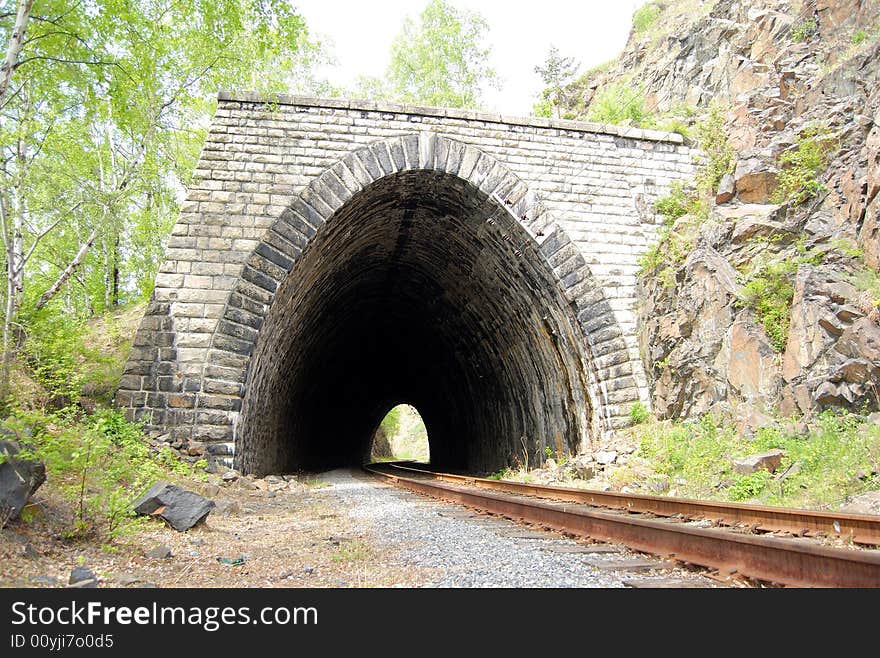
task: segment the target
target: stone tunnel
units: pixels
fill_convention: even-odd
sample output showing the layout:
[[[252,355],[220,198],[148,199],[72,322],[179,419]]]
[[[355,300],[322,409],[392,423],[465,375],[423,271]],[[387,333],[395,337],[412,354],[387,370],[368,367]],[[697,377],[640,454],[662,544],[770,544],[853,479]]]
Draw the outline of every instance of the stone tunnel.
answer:
[[[116,398],[131,418],[191,453],[256,474],[312,470],[362,463],[375,430],[389,408],[406,401],[419,409],[428,431],[432,464],[461,470],[486,471],[524,462],[540,463],[548,446],[554,454],[571,454],[607,430],[625,425],[630,405],[646,396],[632,319],[636,259],[657,231],[653,200],[692,171],[691,155],[678,136],[589,124],[343,101],[283,98],[270,105],[255,97],[222,95],[187,201],[172,236]]]

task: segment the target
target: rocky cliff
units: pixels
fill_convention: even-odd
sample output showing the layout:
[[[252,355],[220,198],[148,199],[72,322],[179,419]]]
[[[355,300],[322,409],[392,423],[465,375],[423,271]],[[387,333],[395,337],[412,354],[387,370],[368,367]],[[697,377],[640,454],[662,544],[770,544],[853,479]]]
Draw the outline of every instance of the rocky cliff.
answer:
[[[802,415],[833,406],[864,412],[880,407],[880,84],[880,2],[863,0],[788,2],[777,0],[699,2],[680,0],[646,5],[619,60],[580,81],[575,90],[586,113],[605,88],[624,85],[636,88],[648,114],[685,117],[693,126],[711,106],[720,118],[712,144],[723,144],[724,159],[707,152],[706,168],[716,170],[660,207],[669,227],[645,262],[641,278],[639,318],[642,356],[651,381],[653,410],[659,418],[687,417],[718,410],[739,418],[746,431],[766,421],[763,414]],[[705,123],[696,138],[707,138]]]

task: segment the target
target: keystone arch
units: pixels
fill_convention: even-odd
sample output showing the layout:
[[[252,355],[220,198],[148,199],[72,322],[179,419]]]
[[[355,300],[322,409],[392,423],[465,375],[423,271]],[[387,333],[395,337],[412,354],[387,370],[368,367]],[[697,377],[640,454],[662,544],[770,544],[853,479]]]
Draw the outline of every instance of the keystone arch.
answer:
[[[591,362],[593,347],[609,349],[619,337],[611,311],[573,244],[521,181],[498,161],[473,147],[425,132],[379,142],[350,153],[311,183],[273,225],[249,259],[215,333],[210,360],[218,368],[242,355],[249,359],[244,371],[219,373],[242,384],[242,411],[234,420],[235,466],[246,472],[266,473],[357,463],[367,453],[374,430],[388,409],[408,401],[421,411],[430,435],[432,459],[439,466],[486,471],[528,459],[535,463],[547,446],[555,453],[570,453],[602,429],[602,392]]]
[[[311,180],[264,233],[226,294],[223,310],[212,331],[199,376],[174,374],[179,359],[172,304],[154,299],[147,311],[117,397],[133,417],[147,419],[149,428],[204,446],[211,460],[259,474],[355,464],[367,454],[375,428],[390,408],[405,401],[419,408],[429,434],[432,462],[444,467],[488,471],[522,462],[541,463],[548,447],[557,455],[576,451],[603,432],[626,423],[620,412],[638,399],[627,347],[610,305],[576,245],[526,184],[500,161],[472,145],[426,131],[379,140],[352,151]]]

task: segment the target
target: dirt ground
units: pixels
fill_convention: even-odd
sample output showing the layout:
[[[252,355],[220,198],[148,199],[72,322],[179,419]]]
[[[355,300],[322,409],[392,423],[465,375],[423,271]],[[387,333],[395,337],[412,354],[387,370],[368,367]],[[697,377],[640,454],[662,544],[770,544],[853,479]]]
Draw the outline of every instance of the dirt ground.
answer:
[[[368,534],[351,533],[347,515],[330,488],[323,485],[319,478],[312,477],[301,480],[275,481],[241,479],[232,483],[188,481],[180,484],[215,500],[219,504],[203,523],[185,532],[177,532],[159,519],[146,519],[136,530],[106,547],[94,542],[65,540],[60,518],[71,511],[41,488],[34,496],[36,514],[27,522],[15,521],[0,531],[0,587],[65,587],[75,566],[85,566],[98,576],[100,587],[263,587],[418,587],[432,576],[424,570],[388,566],[390,555],[378,553]],[[171,550],[171,558],[158,558],[145,555],[159,545]]]

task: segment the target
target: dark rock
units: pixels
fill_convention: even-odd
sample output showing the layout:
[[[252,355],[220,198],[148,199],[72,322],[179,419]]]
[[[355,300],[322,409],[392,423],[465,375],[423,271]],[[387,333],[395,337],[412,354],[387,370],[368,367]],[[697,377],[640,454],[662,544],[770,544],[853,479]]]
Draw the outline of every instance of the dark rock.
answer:
[[[170,548],[165,545],[158,545],[153,548],[145,553],[145,556],[152,559],[156,559],[160,560],[172,558],[172,552]]]
[[[85,567],[79,566],[73,568],[69,576],[68,587],[83,588],[98,588],[98,578],[92,571]]]
[[[57,587],[60,583],[58,579],[53,576],[39,575],[31,578],[30,581],[35,584],[40,585],[44,585],[52,587]]]
[[[195,493],[164,481],[158,481],[134,504],[134,511],[139,514],[159,516],[169,523],[175,530],[184,531],[204,521],[215,505],[213,501],[207,499]]]
[[[40,553],[35,549],[31,543],[27,543],[24,548],[23,551],[24,556],[28,559],[36,559],[40,557]]]
[[[743,474],[748,474],[753,473],[761,469],[766,469],[772,473],[776,470],[785,454],[782,450],[777,449],[736,459],[733,462],[733,470],[738,473]]]
[[[0,444],[0,490],[0,528],[4,525],[5,521],[18,518],[22,510],[27,503],[30,497],[45,481],[46,477],[45,466],[41,461],[20,456],[21,451],[27,447],[12,439],[1,439]]]

